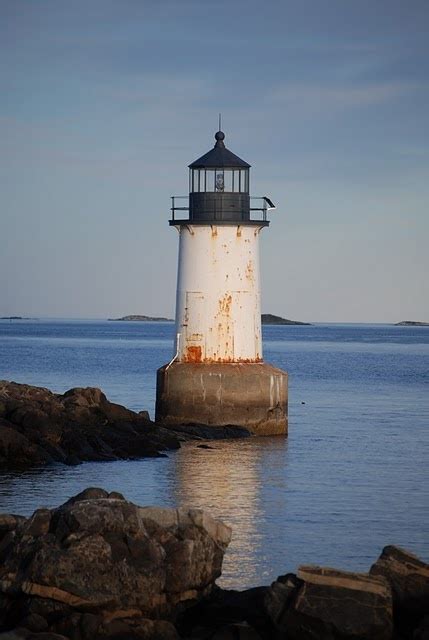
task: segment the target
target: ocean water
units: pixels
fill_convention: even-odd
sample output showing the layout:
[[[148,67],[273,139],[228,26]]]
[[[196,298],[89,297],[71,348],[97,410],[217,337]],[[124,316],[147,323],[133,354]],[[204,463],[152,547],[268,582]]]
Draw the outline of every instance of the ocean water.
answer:
[[[103,463],[88,463],[73,467],[56,466],[17,473],[0,471],[0,511],[27,515],[40,506],[54,507],[89,485],[118,491],[139,504],[201,506],[233,527],[233,538],[225,557],[223,575],[219,583],[232,589],[267,584],[280,574],[295,570],[299,564],[310,563],[365,572],[386,544],[402,545],[429,561],[428,429],[429,425],[429,328],[382,325],[264,326],[264,359],[289,371],[289,437],[258,438],[210,443],[211,449],[200,449],[192,442],[165,458]],[[100,386],[111,400],[135,410],[148,409],[153,416],[156,368],[172,358],[174,326],[170,323],[145,323],[86,321],[0,321],[0,378],[46,387],[60,393],[74,386]]]

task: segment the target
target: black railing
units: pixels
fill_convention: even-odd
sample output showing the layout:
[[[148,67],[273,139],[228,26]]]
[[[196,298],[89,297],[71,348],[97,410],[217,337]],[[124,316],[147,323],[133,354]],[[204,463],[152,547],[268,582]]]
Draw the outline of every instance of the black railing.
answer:
[[[171,196],[172,204],[171,209],[171,221],[181,221],[189,217],[185,218],[181,215],[176,217],[176,212],[189,211],[189,196]],[[260,212],[260,217],[253,217],[251,213],[250,214],[250,220],[256,222],[258,221],[267,222],[267,211],[275,208],[271,201],[266,197],[261,197],[251,196],[250,199],[260,201],[262,206],[258,207],[250,207],[250,212],[254,212]],[[188,200],[188,206],[176,206],[176,200]]]

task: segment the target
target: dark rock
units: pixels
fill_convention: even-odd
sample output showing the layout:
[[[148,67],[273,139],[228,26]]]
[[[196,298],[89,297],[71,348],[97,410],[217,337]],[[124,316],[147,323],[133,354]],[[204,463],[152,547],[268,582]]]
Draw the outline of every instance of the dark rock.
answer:
[[[8,466],[12,463],[19,467],[24,467],[33,464],[45,464],[52,461],[50,454],[39,446],[36,442],[32,442],[31,440],[14,428],[14,425],[4,419],[0,418],[0,466]]]
[[[74,496],[64,503],[63,507],[71,506],[78,502],[90,500],[95,500],[107,498],[109,497],[109,493],[101,488],[88,487],[78,494]]]
[[[413,640],[429,640],[429,613],[421,620],[419,626],[415,630],[412,636]]]
[[[122,493],[114,491],[113,491],[109,493],[108,498],[110,499],[125,500],[125,498]]]
[[[27,522],[24,530],[24,534],[30,536],[37,537],[48,533],[50,524],[51,517],[51,513],[49,509],[39,509],[34,512],[32,516]]]
[[[249,625],[245,622],[240,622],[238,623],[233,623],[226,626],[215,631],[214,635],[210,636],[214,640],[261,640],[261,636]]]
[[[417,628],[425,615],[429,615],[429,566],[413,554],[407,551],[394,546],[386,546],[379,558],[370,570],[370,575],[383,577],[391,584],[393,599],[393,611],[395,624],[402,633],[410,634],[413,629]]]
[[[7,532],[14,530],[21,524],[22,524],[28,520],[25,517],[11,514],[0,514],[0,537]]]
[[[21,624],[26,628],[33,632],[43,632],[47,630],[49,626],[45,618],[36,613],[32,613],[22,619]]]
[[[61,634],[54,633],[50,632],[42,632],[40,633],[33,633],[28,636],[27,640],[68,640],[70,639]]]
[[[291,640],[347,640],[390,640],[392,636],[392,601],[390,588],[385,578],[318,567],[303,567],[299,569],[297,577],[289,575],[275,582],[268,593],[266,600],[266,609],[271,618],[277,634],[272,637],[282,638],[287,636]]]
[[[289,608],[299,589],[303,585],[303,581],[299,579],[293,574],[288,574],[278,577],[267,592],[265,597],[264,604],[265,609],[269,618],[272,622],[274,627],[281,628],[283,617]]]
[[[164,620],[138,619],[129,618],[127,619],[115,619],[110,622],[103,625],[102,630],[98,638],[106,638],[110,640],[179,640],[179,636],[174,626],[169,622]]]
[[[178,425],[166,427],[168,431],[185,436],[185,440],[193,439],[220,440],[225,439],[250,437],[251,435],[250,431],[244,427],[231,425],[227,426],[216,426],[198,425],[195,424],[191,425]]]
[[[30,630],[20,627],[12,630],[4,632],[5,633],[0,633],[0,640],[28,640],[32,634]]]
[[[230,529],[198,509],[173,509],[138,506],[125,500],[121,494],[109,494],[102,489],[89,488],[72,498],[60,507],[52,510],[40,509],[20,527],[14,527],[15,518],[3,516],[0,520],[9,529],[5,535],[14,534],[0,568],[0,628],[16,628],[25,620],[28,628],[35,632],[46,622],[46,631],[63,634],[77,640],[93,640],[98,637],[119,637],[117,633],[128,633],[127,638],[178,638],[171,623],[178,611],[196,602],[211,592],[216,578],[220,575],[223,555],[230,538]]]
[[[260,587],[249,589],[244,591],[226,590],[216,587],[209,596],[193,607],[184,611],[177,621],[177,628],[183,637],[210,638],[214,632],[230,633],[236,630],[234,625],[244,625],[239,630],[243,633],[256,633],[263,638],[272,638],[273,626],[264,609],[264,603],[269,587]]]
[[[76,465],[83,461],[102,461],[166,456],[161,451],[179,449],[181,441],[247,437],[251,435],[247,429],[233,425],[222,427],[211,427],[200,425],[191,425],[168,428],[150,421],[147,412],[136,413],[122,406],[108,401],[102,391],[96,388],[74,388],[63,394],[55,394],[47,389],[0,380],[0,467],[20,468],[57,462],[69,465]]]
[[[83,461],[99,461],[145,457],[161,456],[160,450],[177,449],[180,445],[178,437],[173,433],[152,423],[144,412],[138,414],[122,406],[108,401],[99,388],[74,388],[63,394],[55,394],[46,389],[4,381],[0,382],[0,467],[22,467],[58,462],[70,465],[78,464]]]

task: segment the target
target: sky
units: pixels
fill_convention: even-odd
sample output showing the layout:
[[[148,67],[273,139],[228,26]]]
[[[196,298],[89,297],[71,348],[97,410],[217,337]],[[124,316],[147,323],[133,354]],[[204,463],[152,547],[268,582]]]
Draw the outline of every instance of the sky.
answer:
[[[429,321],[429,37],[429,3],[425,0],[282,0],[218,0],[214,3],[189,0],[0,0],[0,316],[107,318],[136,313],[174,317],[178,240],[177,231],[168,225],[170,196],[188,193],[187,165],[213,147],[219,111],[227,147],[251,164],[251,194],[268,196],[278,205],[260,239],[263,311],[309,322],[397,322],[403,320]]]

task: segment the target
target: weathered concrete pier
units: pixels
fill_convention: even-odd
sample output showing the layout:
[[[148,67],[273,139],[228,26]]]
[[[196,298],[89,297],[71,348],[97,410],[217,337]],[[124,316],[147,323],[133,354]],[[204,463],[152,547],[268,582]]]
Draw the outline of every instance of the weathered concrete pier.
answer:
[[[259,234],[268,225],[267,212],[274,207],[269,197],[253,198],[249,195],[249,164],[225,148],[223,131],[218,131],[214,148],[189,166],[189,202],[173,197],[171,225],[179,231],[179,252],[176,309],[176,334],[175,353],[172,361],[159,369],[157,377],[156,421],[168,424],[236,425],[245,427],[257,435],[287,434],[287,373],[263,362],[262,349],[259,261]]]

